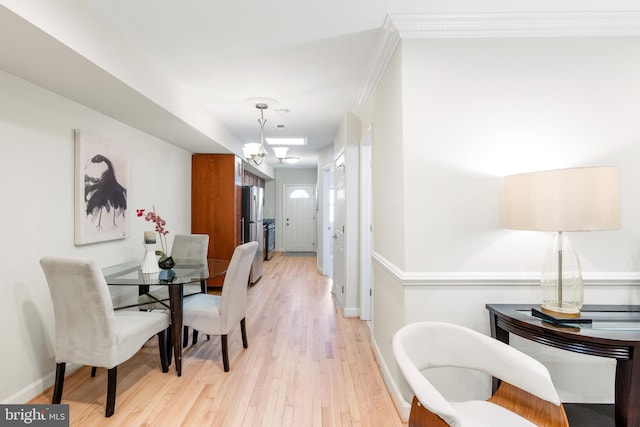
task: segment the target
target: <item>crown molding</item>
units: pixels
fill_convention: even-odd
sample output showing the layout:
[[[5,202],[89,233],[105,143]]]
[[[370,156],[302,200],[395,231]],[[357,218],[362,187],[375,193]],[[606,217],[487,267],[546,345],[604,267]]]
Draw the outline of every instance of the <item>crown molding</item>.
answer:
[[[416,14],[412,15],[394,14],[389,17],[399,34],[400,38],[480,38],[503,37],[575,37],[632,36],[640,35],[640,12],[630,11],[626,12],[547,12],[513,13],[451,14]]]
[[[396,27],[388,14],[382,28],[373,54],[366,70],[362,86],[355,104],[354,113],[359,116],[362,116],[363,111],[379,82],[400,40],[400,36]]]
[[[361,116],[401,39],[442,38],[489,38],[512,37],[589,37],[640,36],[640,12],[630,11],[620,12],[536,12],[526,13],[426,14],[394,14],[386,16],[374,53],[365,73],[363,83],[354,107],[354,113]]]

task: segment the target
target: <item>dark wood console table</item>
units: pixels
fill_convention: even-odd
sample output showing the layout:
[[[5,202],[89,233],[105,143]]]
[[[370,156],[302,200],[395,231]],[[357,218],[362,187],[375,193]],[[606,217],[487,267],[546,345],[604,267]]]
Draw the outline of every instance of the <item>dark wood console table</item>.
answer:
[[[584,305],[580,316],[594,320],[591,324],[571,324],[561,325],[548,323],[531,315],[531,307],[540,310],[540,305],[486,304],[490,317],[491,336],[507,344],[511,333],[541,344],[579,353],[616,359],[615,390],[615,421],[617,427],[640,427],[640,305]],[[497,384],[494,380],[494,392]]]

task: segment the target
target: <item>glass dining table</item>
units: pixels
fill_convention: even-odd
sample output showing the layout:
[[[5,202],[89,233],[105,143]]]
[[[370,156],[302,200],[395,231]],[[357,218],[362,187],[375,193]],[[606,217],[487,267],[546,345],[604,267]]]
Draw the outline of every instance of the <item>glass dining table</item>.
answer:
[[[175,259],[176,265],[170,270],[164,270],[154,273],[141,273],[140,262],[133,262],[120,264],[105,268],[102,271],[108,285],[114,287],[130,287],[134,286],[138,288],[137,295],[147,295],[150,299],[162,304],[170,310],[171,324],[171,346],[173,350],[176,372],[177,376],[181,376],[182,360],[182,330],[183,298],[189,295],[184,295],[184,285],[198,283],[202,284],[202,291],[206,291],[206,281],[225,274],[229,264],[229,260],[211,259],[205,261],[201,260]],[[163,286],[168,288],[168,299],[160,299],[148,292]],[[149,304],[149,301],[142,303],[133,303],[115,306],[115,309],[128,309]]]

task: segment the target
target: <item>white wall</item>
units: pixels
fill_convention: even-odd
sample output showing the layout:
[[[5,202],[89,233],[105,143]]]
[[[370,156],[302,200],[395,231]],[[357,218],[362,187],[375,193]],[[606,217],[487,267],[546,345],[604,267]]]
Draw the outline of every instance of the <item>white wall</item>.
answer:
[[[2,166],[0,170],[0,180],[4,185],[0,230],[0,258],[3,264],[3,274],[0,283],[4,297],[0,301],[1,341],[10,346],[10,351],[5,351],[0,368],[0,402],[23,403],[52,384],[55,365],[53,354],[54,323],[51,299],[38,260],[45,255],[68,255],[93,257],[101,267],[138,259],[143,256],[142,235],[150,225],[135,216],[135,209],[156,207],[157,212],[166,219],[170,246],[173,234],[190,232],[190,214],[191,154],[82,106],[0,71],[0,146],[2,150]],[[122,145],[128,151],[130,163],[130,181],[128,191],[128,213],[130,217],[130,236],[126,239],[74,247],[74,154],[73,129],[81,129]]]
[[[265,191],[264,198],[265,196],[264,212],[264,219],[275,219],[276,215],[276,180],[269,180],[265,182]]]
[[[363,130],[373,123],[374,255],[374,345],[391,392],[401,389],[405,400],[410,396],[393,360],[390,345],[400,318],[404,323],[429,319],[452,321],[489,333],[485,303],[539,302],[538,287],[530,282],[537,279],[551,234],[505,230],[502,202],[503,177],[511,173],[576,166],[613,165],[620,169],[623,230],[609,232],[571,233],[572,245],[581,255],[586,282],[585,303],[637,303],[640,299],[638,245],[640,207],[636,197],[640,171],[635,165],[640,157],[640,124],[634,115],[640,108],[640,56],[640,38],[615,38],[499,39],[440,39],[402,40],[361,120]],[[570,401],[612,401],[612,362],[519,343],[517,344],[547,364],[563,399]],[[488,386],[486,381],[469,388],[453,387],[450,393],[482,395]]]
[[[635,255],[640,225],[634,220],[640,212],[635,200],[636,164],[640,154],[640,125],[634,113],[640,108],[640,82],[635,75],[640,69],[639,38],[589,38],[523,39],[409,40],[403,42],[403,135],[405,174],[408,193],[415,196],[406,198],[406,269],[410,271],[451,272],[538,272],[549,238],[534,232],[513,232],[505,229],[501,201],[504,176],[513,173],[578,166],[611,165],[619,167],[622,190],[623,230],[610,232],[573,233],[569,236],[581,256],[584,271],[638,271],[639,261]],[[429,236],[428,241],[411,236]],[[524,254],[521,247],[531,247]]]

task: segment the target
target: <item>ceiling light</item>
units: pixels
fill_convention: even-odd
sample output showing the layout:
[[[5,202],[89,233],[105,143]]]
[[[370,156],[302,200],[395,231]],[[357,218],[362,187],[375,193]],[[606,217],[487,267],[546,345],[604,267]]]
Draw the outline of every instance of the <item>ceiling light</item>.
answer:
[[[242,148],[243,150],[244,156],[247,162],[252,162],[256,165],[261,165],[267,155],[267,152],[264,146],[264,127],[266,120],[264,117],[264,110],[268,108],[267,103],[258,103],[254,106],[260,110],[261,116],[258,120],[260,127],[260,143],[250,143],[244,144]]]
[[[269,138],[266,138],[266,142],[270,145],[296,146],[306,145],[306,138],[302,137],[273,137]]]
[[[300,160],[299,159],[298,157],[288,157],[287,154],[289,147],[283,146],[276,146],[271,148],[273,149],[275,155],[278,160],[278,163],[289,163],[291,164],[296,163]]]

